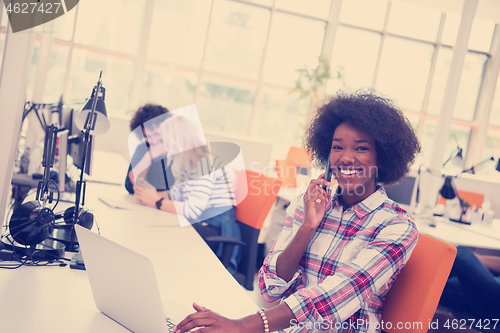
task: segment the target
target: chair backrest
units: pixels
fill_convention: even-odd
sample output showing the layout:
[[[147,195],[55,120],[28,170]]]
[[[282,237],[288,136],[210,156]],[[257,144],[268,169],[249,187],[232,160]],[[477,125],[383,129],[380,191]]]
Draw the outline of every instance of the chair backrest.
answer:
[[[476,208],[482,208],[482,205],[484,201],[484,194],[477,193],[475,192],[471,192],[462,190],[458,190],[458,194],[461,199],[468,203],[469,203],[470,207],[474,206],[475,204]],[[438,199],[438,204],[442,204],[446,205],[446,199],[444,198],[440,195]]]
[[[437,307],[442,292],[454,262],[457,250],[453,245],[432,237],[420,234],[416,247],[407,263],[388,292],[383,308],[382,319],[385,323],[384,331],[388,333],[405,331],[415,333],[427,332],[429,326]],[[408,326],[403,329],[397,327],[397,322]],[[391,329],[387,323],[391,323]]]
[[[312,159],[312,158],[311,154],[307,152],[305,148],[301,147],[292,146],[289,151],[287,155],[286,160],[292,163],[292,165],[296,166],[297,167],[310,167]]]
[[[236,219],[256,229],[260,230],[271,208],[277,197],[279,191],[281,187],[281,183],[278,179],[270,177],[258,172],[247,170],[245,170],[247,181],[248,192],[246,197],[236,205]]]
[[[242,252],[241,261],[238,266],[238,272],[234,275],[238,282],[248,290],[253,290],[253,284],[256,268],[258,248],[258,237],[263,224],[270,210],[276,199],[282,183],[276,179],[257,172],[246,170],[247,183],[248,187],[248,194],[236,207],[236,218],[241,230],[242,241],[247,245],[242,247]]]
[[[277,178],[281,181],[283,187],[297,187],[297,167],[287,160],[276,160],[276,174]]]

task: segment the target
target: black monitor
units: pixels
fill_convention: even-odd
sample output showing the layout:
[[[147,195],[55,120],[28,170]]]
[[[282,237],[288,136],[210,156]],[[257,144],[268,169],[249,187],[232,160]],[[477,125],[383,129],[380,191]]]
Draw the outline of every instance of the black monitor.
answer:
[[[79,169],[82,170],[82,164],[84,145],[85,142],[83,133],[75,124],[74,119],[77,112],[73,109],[64,108],[61,113],[62,116],[60,128],[67,130],[67,155],[71,156],[73,160],[73,164]],[[85,168],[84,172],[90,176],[92,172],[92,159],[95,142],[95,137],[91,135],[89,144],[87,148],[85,163]],[[62,155],[65,152],[61,152]]]
[[[388,197],[399,204],[409,206],[413,205],[413,200],[415,189],[416,181],[416,177],[408,175],[401,181],[397,185],[384,186]]]

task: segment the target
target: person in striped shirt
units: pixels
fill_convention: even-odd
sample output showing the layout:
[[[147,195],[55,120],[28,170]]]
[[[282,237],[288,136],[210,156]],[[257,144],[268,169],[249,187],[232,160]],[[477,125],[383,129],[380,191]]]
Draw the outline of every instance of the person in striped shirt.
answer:
[[[241,233],[236,221],[234,202],[234,186],[235,176],[233,170],[225,165],[219,157],[211,153],[201,130],[188,118],[180,115],[176,115],[162,122],[159,129],[162,135],[165,151],[169,152],[168,163],[171,169],[173,179],[168,179],[170,190],[170,195],[166,196],[159,192],[135,184],[134,188],[135,196],[142,203],[168,212],[175,213],[187,219],[204,239],[209,236],[225,236],[241,240]],[[233,273],[236,271],[241,249],[236,245],[231,258],[231,264],[228,270]],[[215,244],[207,242],[213,251],[219,254],[222,250],[222,244]]]
[[[289,206],[281,232],[259,273],[259,287],[264,298],[269,301],[281,301],[276,307],[239,319],[229,319],[194,303],[195,312],[176,325],[175,332],[185,332],[195,327],[210,328],[218,332],[266,332],[284,330],[288,332],[328,331],[333,332],[380,332],[385,328],[381,320],[382,308],[387,292],[407,262],[417,242],[418,232],[409,215],[386,195],[383,185],[395,183],[404,177],[420,148],[420,144],[409,122],[390,100],[371,92],[360,91],[353,93],[340,93],[319,108],[306,133],[305,145],[318,163],[324,165],[329,159],[336,182],[331,195],[321,185],[332,185],[321,176],[310,181],[305,193]]]

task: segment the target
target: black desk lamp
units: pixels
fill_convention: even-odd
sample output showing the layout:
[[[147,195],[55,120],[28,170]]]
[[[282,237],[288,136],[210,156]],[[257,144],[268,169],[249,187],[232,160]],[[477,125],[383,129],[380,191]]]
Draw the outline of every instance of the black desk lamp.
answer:
[[[452,183],[453,177],[451,176],[446,176],[444,183],[439,192],[442,197],[448,200],[454,199],[456,196],[456,192],[454,187]]]
[[[455,135],[454,134],[454,138],[457,146],[456,147],[452,152],[447,160],[444,162],[443,167],[447,165],[447,163],[451,161],[453,165],[462,167],[463,163],[463,150],[459,145],[458,141]]]
[[[489,161],[494,161],[494,157],[493,156],[489,158],[466,170],[462,171],[462,173],[472,172],[470,173],[475,174],[475,168],[476,168]],[[500,163],[500,158],[499,161],[496,167],[496,170],[499,171]]]
[[[464,223],[462,220],[463,214],[466,212],[467,208],[464,204],[463,200],[460,197],[453,183],[453,179],[460,176],[461,174],[469,172],[475,175],[475,169],[480,166],[489,161],[494,161],[494,157],[491,157],[475,165],[468,169],[462,171],[459,175],[451,176],[446,176],[444,183],[439,192],[442,197],[448,200],[455,199],[453,198],[458,197],[460,204],[460,216],[459,220],[455,220],[449,219],[453,221]],[[500,172],[500,158],[496,166],[496,170]]]
[[[461,166],[463,162],[463,152],[462,148],[457,147],[452,153],[448,159],[447,159],[443,165],[443,167],[446,166],[447,163],[451,161],[453,165],[457,166]]]
[[[74,229],[74,225],[78,224],[90,230],[93,225],[94,217],[92,213],[83,209],[85,197],[86,183],[83,179],[87,154],[92,137],[92,134],[102,134],[106,132],[110,126],[104,101],[105,97],[105,90],[101,83],[102,70],[97,84],[93,89],[92,94],[80,113],[76,117],[75,124],[82,132],[84,142],[83,149],[80,178],[77,182],[76,187],[76,191],[75,206],[67,209],[64,214],[65,225],[57,225],[51,238],[62,242],[65,244],[68,251],[79,251],[78,243]]]

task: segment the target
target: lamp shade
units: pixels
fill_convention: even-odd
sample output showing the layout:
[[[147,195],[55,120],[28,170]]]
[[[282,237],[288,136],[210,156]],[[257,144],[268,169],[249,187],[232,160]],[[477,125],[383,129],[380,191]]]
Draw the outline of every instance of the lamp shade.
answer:
[[[95,88],[90,99],[89,98],[82,110],[78,113],[75,119],[75,124],[80,130],[84,130],[86,126],[91,126],[90,130],[95,134],[99,135],[104,133],[108,131],[110,127],[110,123],[107,117],[107,113],[105,104],[104,100],[105,94],[105,88],[101,87],[101,94],[98,95],[95,111],[95,123],[93,120],[91,124],[90,117],[93,103],[96,95]]]
[[[462,166],[463,164],[463,150],[460,148],[458,148],[457,153],[451,159],[452,164],[456,166]]]
[[[456,194],[452,184],[452,178],[451,176],[447,176],[442,187],[439,192],[443,198],[448,199],[448,200],[451,199],[455,198]]]

